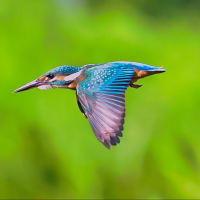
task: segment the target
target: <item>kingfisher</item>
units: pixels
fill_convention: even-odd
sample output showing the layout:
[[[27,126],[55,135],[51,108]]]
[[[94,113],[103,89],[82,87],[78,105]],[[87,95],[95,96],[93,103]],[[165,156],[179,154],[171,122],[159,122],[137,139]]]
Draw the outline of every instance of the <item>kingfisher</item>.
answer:
[[[111,148],[111,145],[117,145],[120,141],[119,137],[122,137],[125,114],[125,92],[128,87],[135,88],[139,88],[143,85],[136,84],[136,81],[147,76],[159,73],[165,72],[165,69],[161,67],[157,67],[141,63],[124,61],[119,61],[115,62],[112,62],[100,64],[88,64],[81,67],[69,66],[66,65],[57,67],[51,70],[34,80],[15,90],[14,92],[19,92],[34,88],[44,89],[57,88],[62,88],[75,90],[79,109],[88,120],[97,139],[109,149]]]

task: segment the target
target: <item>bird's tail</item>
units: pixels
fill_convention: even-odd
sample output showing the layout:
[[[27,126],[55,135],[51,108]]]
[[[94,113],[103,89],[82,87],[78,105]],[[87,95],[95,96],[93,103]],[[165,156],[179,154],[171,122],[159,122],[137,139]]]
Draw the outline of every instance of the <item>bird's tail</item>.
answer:
[[[135,67],[138,71],[143,70],[144,71],[148,71],[150,74],[151,72],[154,73],[152,72],[157,73],[161,73],[167,71],[162,67],[157,67],[145,64],[134,62],[132,62],[133,67]]]
[[[166,70],[162,67],[157,67],[145,64],[133,62],[131,64],[136,73],[135,72],[135,76],[134,74],[135,78],[141,78],[151,75],[165,72]]]
[[[145,73],[149,75],[165,72],[166,70],[162,67],[157,67],[141,63],[135,62],[122,61],[118,61],[116,62],[112,62],[112,64],[114,64],[126,67],[127,65],[127,67],[131,67],[136,71],[142,71],[147,72]]]

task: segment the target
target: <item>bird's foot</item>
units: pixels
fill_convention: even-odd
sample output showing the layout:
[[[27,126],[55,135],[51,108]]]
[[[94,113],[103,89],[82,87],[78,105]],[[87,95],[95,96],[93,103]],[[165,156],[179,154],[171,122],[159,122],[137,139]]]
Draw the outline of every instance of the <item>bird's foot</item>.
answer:
[[[131,82],[130,87],[135,88],[140,88],[142,85],[132,83]]]

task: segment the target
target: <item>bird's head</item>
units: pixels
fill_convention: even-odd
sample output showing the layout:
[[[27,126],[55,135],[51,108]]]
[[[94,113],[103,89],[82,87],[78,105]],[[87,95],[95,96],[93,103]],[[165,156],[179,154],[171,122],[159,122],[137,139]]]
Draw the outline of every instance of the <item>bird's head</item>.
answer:
[[[67,79],[68,76],[81,70],[81,68],[69,66],[59,66],[49,71],[43,75],[36,79],[30,82],[15,90],[14,92],[19,92],[33,88],[45,89],[56,88],[67,88],[67,86],[73,81]]]

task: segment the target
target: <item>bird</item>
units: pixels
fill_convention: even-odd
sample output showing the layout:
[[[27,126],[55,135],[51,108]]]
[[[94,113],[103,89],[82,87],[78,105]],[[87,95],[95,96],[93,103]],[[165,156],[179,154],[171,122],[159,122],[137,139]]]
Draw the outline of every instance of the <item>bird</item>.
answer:
[[[57,67],[47,72],[36,79],[13,91],[16,93],[33,88],[45,89],[60,88],[75,90],[76,94],[77,102],[79,109],[88,120],[96,137],[103,145],[109,149],[114,145],[120,144],[120,136],[121,138],[124,124],[125,112],[125,93],[128,87],[135,88],[139,88],[143,86],[135,83],[140,79],[152,75],[165,72],[166,70],[162,67],[157,67],[141,63],[124,61],[117,61],[100,64],[88,64],[81,67],[70,66],[66,65]]]

